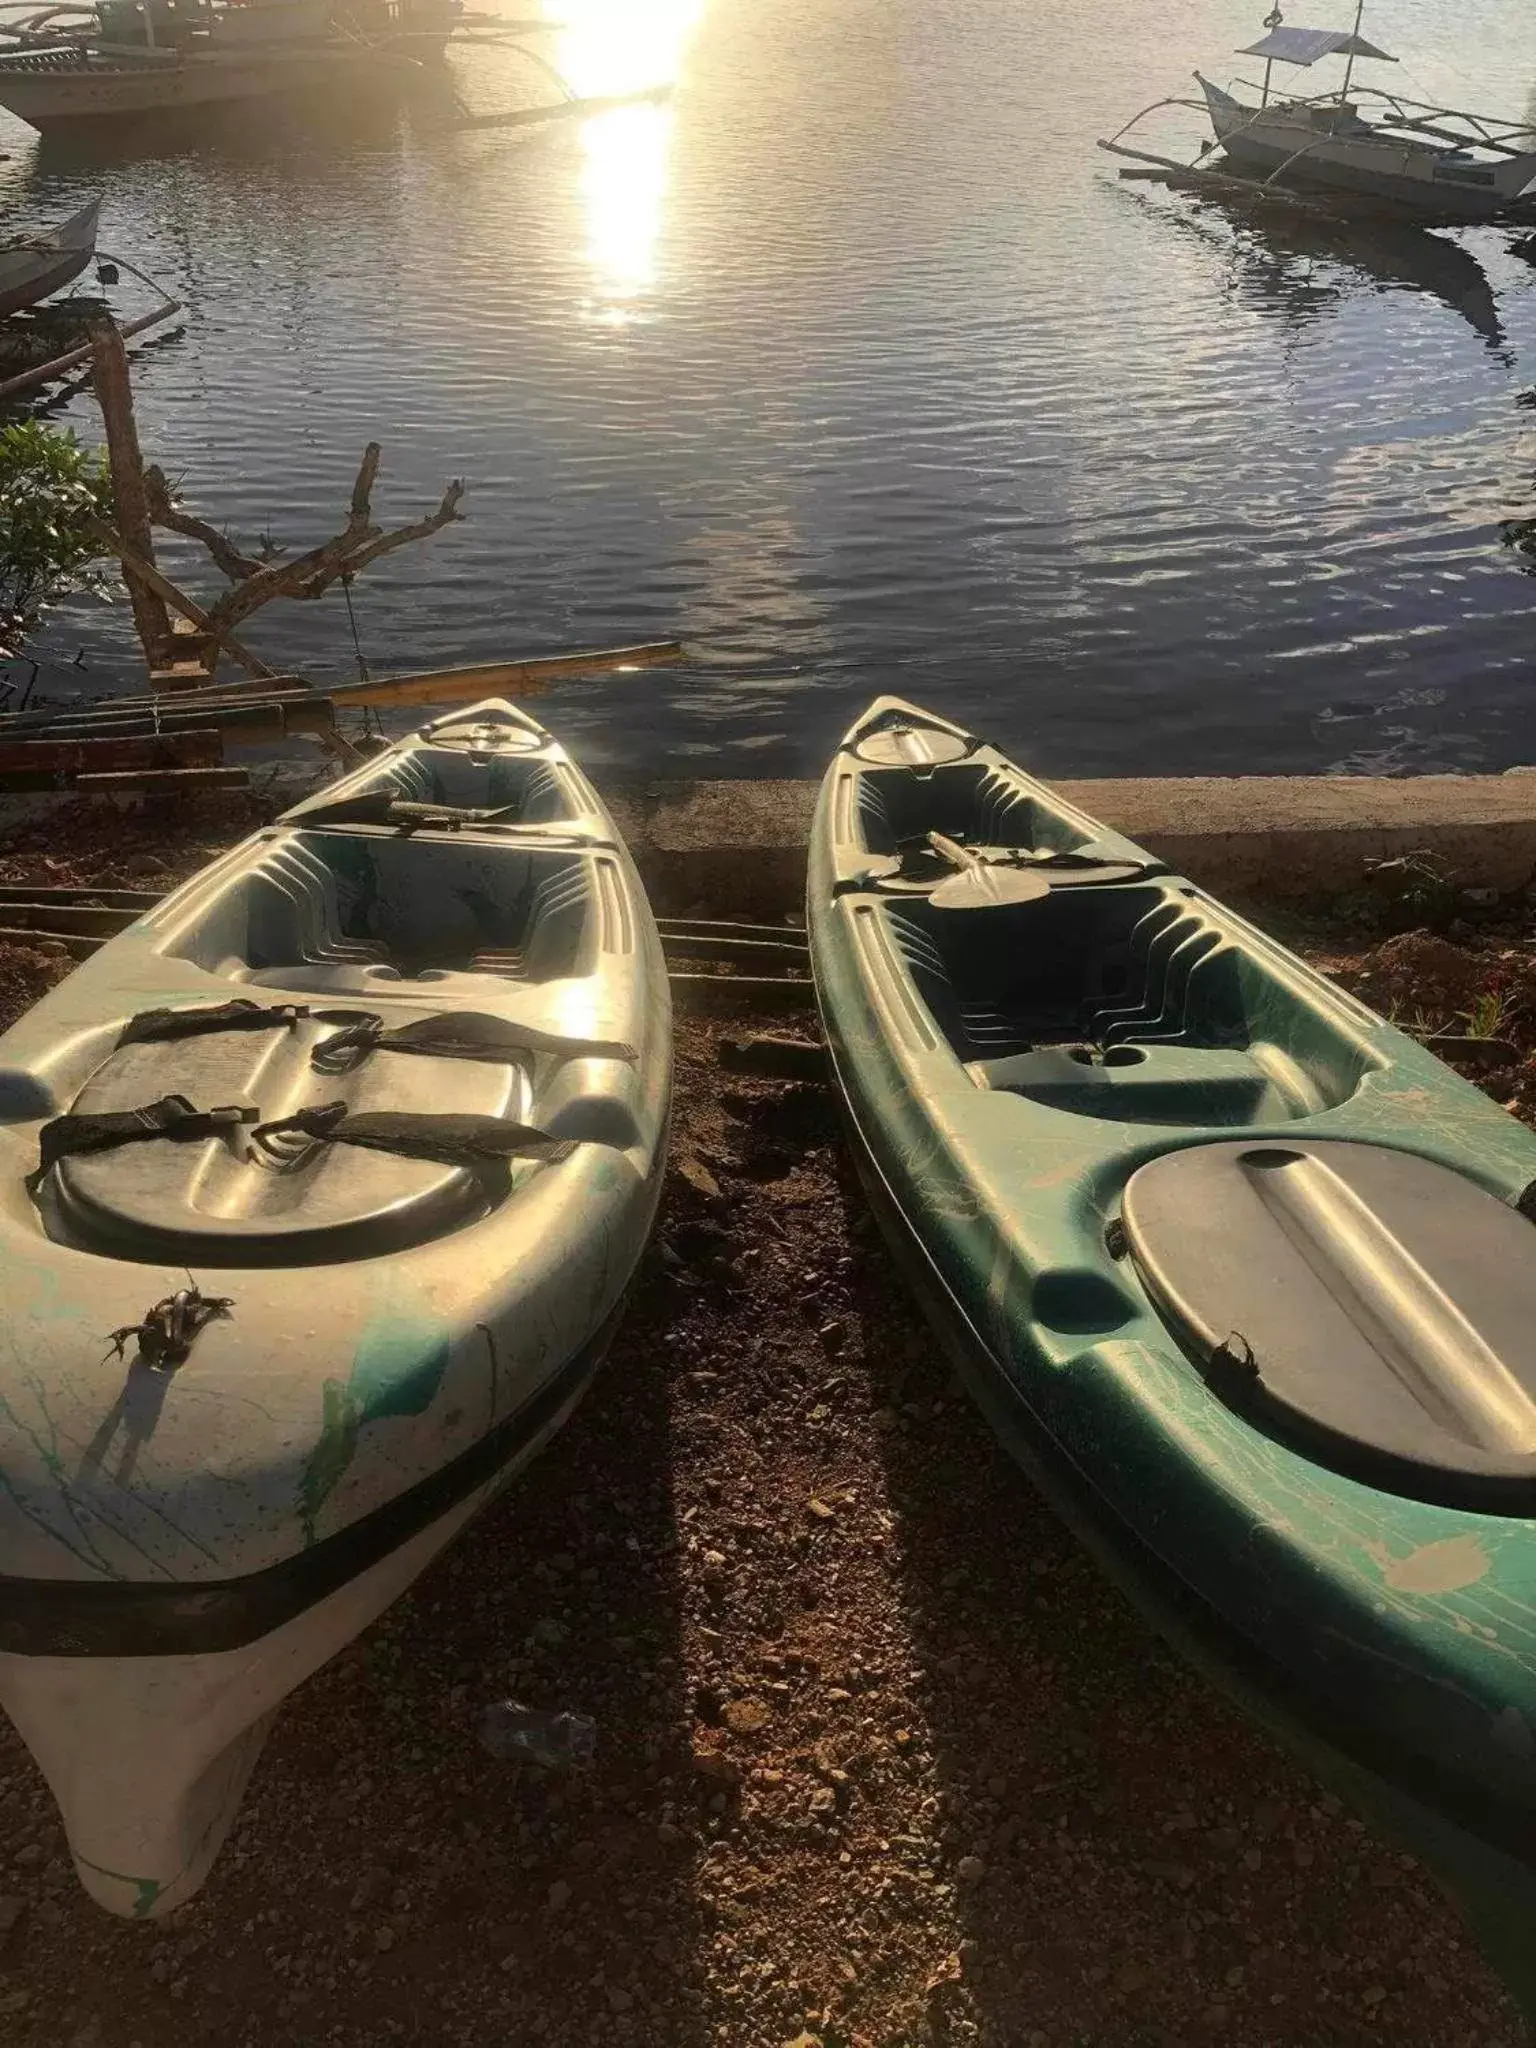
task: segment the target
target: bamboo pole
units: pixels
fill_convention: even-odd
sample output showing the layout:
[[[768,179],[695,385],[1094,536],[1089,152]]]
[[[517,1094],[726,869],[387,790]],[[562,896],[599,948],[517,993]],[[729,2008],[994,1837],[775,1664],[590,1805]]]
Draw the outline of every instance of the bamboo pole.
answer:
[[[570,676],[672,665],[685,658],[681,643],[670,641],[387,676],[329,688],[326,694],[338,709],[377,705],[450,703],[506,690],[521,696],[533,696]]]
[[[153,570],[154,542],[144,484],[126,348],[115,323],[109,318],[91,323],[92,377],[106,432],[116,524],[129,548],[141,559],[132,566],[119,548],[135,624],[149,669],[160,666],[172,635],[163,592],[157,591],[147,569]]]
[[[0,382],[0,400],[20,396],[86,362],[92,355],[92,343],[86,342],[47,362]],[[181,301],[170,301],[165,305],[120,327],[117,331],[125,341],[183,310]]]

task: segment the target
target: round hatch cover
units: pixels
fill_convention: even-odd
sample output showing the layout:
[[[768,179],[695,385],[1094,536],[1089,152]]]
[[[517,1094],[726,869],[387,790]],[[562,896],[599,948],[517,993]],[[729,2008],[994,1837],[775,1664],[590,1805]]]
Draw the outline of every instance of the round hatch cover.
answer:
[[[51,1234],[116,1257],[229,1266],[285,1265],[382,1255],[457,1229],[485,1213],[488,1196],[481,1176],[465,1168],[341,1144],[295,1143],[275,1162],[253,1151],[244,1126],[224,1137],[183,1141],[161,1138],[62,1159],[42,1194]],[[256,1106],[263,1121],[274,1121],[306,1108],[345,1098],[349,1112],[463,1113],[527,1119],[528,1079],[525,1066],[375,1051],[349,1073],[315,1073],[309,1053],[336,1025],[313,1015],[287,1027],[130,1044],[112,1053],[71,1106],[77,1115],[134,1109],[176,1093],[203,1110],[241,1103]]]
[[[478,753],[495,752],[506,756],[540,752],[549,744],[548,735],[510,717],[490,716],[480,711],[472,716],[444,719],[424,729],[420,736],[433,746],[458,749]]]
[[[906,719],[888,723],[861,736],[853,749],[857,759],[871,765],[890,767],[925,768],[950,764],[966,758],[974,749],[975,742],[950,729],[916,724]]]
[[[1220,1396],[1255,1420],[1282,1422],[1341,1469],[1437,1500],[1474,1501],[1511,1488],[1536,1489],[1536,1228],[1515,1210],[1444,1165],[1371,1143],[1283,1141],[1209,1143],[1167,1154],[1140,1168],[1126,1186],[1123,1215],[1129,1248],[1154,1304]]]

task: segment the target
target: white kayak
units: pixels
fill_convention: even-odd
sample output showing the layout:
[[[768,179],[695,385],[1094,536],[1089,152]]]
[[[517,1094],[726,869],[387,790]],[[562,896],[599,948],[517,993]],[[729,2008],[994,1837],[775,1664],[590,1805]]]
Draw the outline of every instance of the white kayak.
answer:
[[[632,862],[591,786],[539,725],[495,700],[443,718],[221,857],[83,965],[0,1040],[0,1699],[54,1790],[84,1886],[113,1912],[151,1917],[191,1896],[207,1875],[283,1697],[376,1617],[567,1417],[599,1363],[654,1219],[664,1163],[671,1073],[670,1001],[657,931]]]

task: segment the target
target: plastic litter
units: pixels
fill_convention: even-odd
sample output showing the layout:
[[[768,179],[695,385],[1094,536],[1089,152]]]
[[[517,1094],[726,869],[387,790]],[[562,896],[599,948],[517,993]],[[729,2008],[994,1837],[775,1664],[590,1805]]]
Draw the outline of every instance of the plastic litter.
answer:
[[[565,1712],[556,1713],[530,1708],[510,1699],[489,1704],[482,1714],[479,1732],[481,1743],[490,1754],[502,1760],[530,1762],[547,1769],[563,1769],[592,1763],[596,1744],[596,1723],[591,1717]]]

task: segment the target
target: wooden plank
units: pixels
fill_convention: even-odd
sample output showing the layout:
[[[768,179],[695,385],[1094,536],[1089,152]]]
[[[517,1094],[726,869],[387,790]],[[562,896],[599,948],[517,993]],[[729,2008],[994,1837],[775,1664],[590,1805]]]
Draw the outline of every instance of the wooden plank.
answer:
[[[0,920],[9,928],[22,927],[44,931],[54,936],[83,935],[101,938],[112,936],[127,928],[139,913],[119,908],[73,904],[6,902],[0,909]]]
[[[8,741],[32,735],[53,740],[129,738],[174,734],[205,727],[219,731],[226,744],[262,744],[301,735],[324,738],[335,731],[334,711],[328,699],[303,698],[227,706],[211,706],[190,699],[183,708],[115,715],[78,715],[20,729],[14,726],[0,731],[0,740]]]
[[[7,740],[0,734],[0,776],[30,776],[39,788],[84,772],[215,766],[222,761],[222,739],[217,729],[194,729],[169,734],[122,737]]]
[[[33,905],[103,905],[138,916],[161,900],[162,892],[157,891],[83,886],[46,886],[30,884],[0,884],[0,917],[4,916],[7,906],[19,903]]]
[[[137,567],[123,561],[123,575],[147,666],[153,668],[162,659],[170,638],[170,622],[162,595],[144,572],[144,565],[153,565],[153,538],[143,477],[143,463],[137,435],[126,347],[115,323],[109,316],[92,324],[89,330],[92,347],[92,379],[105,427],[116,524],[128,545],[143,560]]]
[[[95,773],[79,776],[75,786],[83,793],[188,793],[248,787],[250,771],[237,767],[202,768]]]
[[[85,935],[49,930],[41,930],[0,924],[0,942],[9,942],[34,948],[41,942],[51,942],[61,947],[75,959],[87,958],[103,943],[101,939]]]
[[[254,676],[270,679],[274,673],[228,632],[215,629],[206,613],[179,589],[124,537],[103,521],[87,519],[86,526],[109,551],[117,556],[126,571],[130,571],[160,599],[217,641],[220,647]]]

